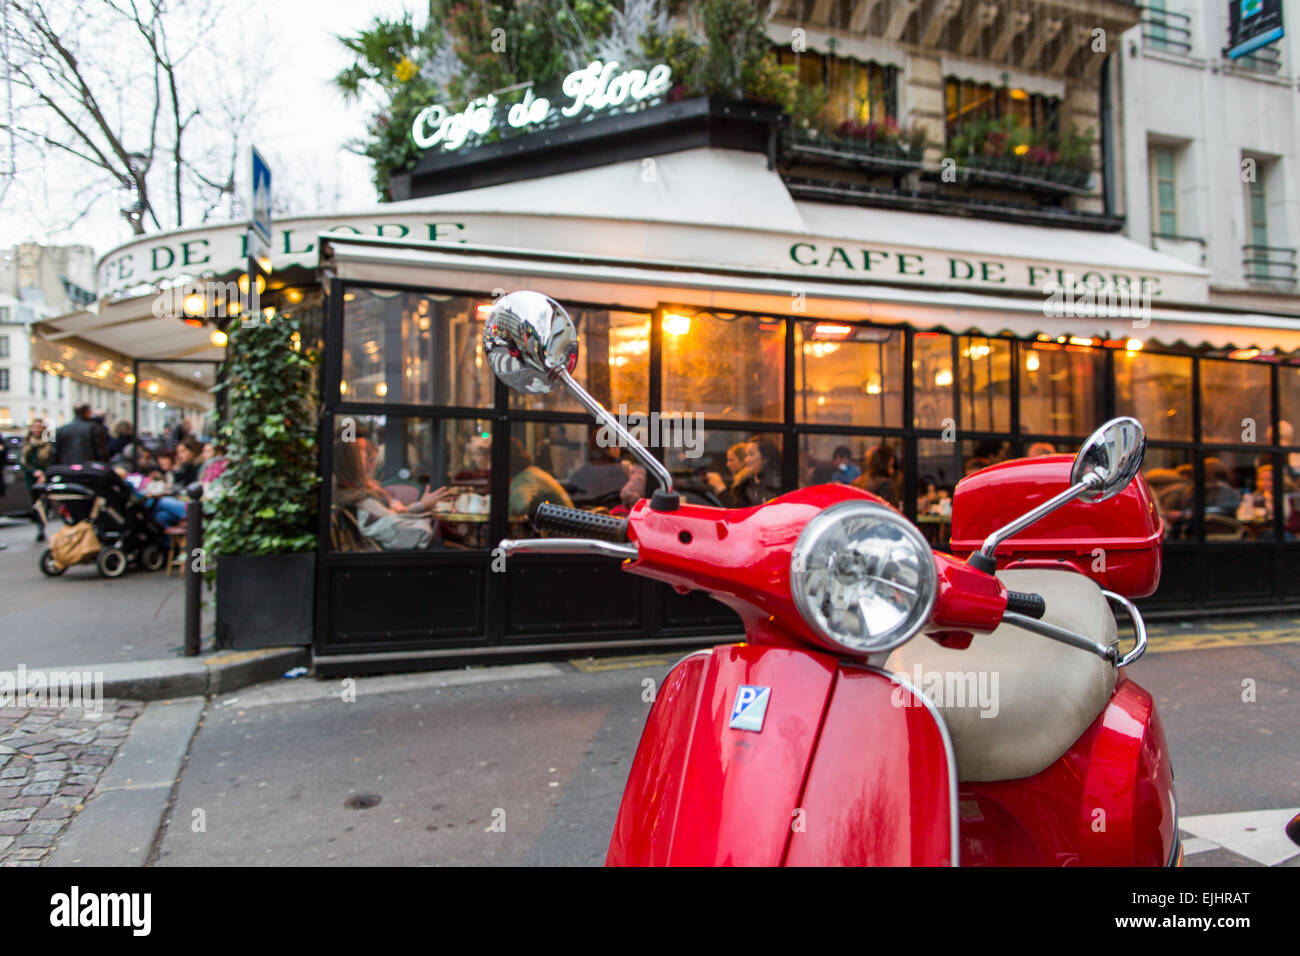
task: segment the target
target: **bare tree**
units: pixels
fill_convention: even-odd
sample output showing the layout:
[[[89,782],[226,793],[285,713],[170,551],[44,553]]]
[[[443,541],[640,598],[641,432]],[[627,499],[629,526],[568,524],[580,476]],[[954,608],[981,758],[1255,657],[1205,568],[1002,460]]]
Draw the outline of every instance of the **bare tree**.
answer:
[[[169,219],[176,228],[184,225],[188,211],[198,208],[201,220],[235,192],[239,129],[252,112],[252,91],[243,74],[222,69],[215,37],[219,14],[211,4],[163,0],[88,0],[56,6],[48,0],[4,0],[9,50],[6,79],[24,99],[10,110],[0,128],[46,156],[52,151],[72,157],[92,170],[99,197],[107,188],[126,196],[120,212],[137,236]],[[219,136],[199,135],[196,126],[202,117]],[[232,145],[229,154],[211,144]],[[220,81],[233,77],[235,89]]]

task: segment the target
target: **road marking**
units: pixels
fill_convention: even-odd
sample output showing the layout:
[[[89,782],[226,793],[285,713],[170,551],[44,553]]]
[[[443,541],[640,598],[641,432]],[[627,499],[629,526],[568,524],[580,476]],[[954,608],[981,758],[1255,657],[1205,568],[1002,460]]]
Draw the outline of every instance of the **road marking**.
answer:
[[[1188,840],[1184,844],[1184,853],[1203,852],[1208,849],[1223,848],[1265,866],[1274,866],[1300,854],[1300,848],[1286,836],[1285,825],[1300,811],[1300,807],[1290,809],[1262,810],[1183,817],[1178,820],[1179,828],[1212,845],[1206,848],[1197,843],[1198,850],[1187,850]]]
[[[1272,645],[1300,643],[1300,631],[1292,628],[1280,628],[1272,630],[1261,629],[1209,632],[1195,632],[1160,634],[1149,635],[1148,652],[1154,653]]]
[[[1218,845],[1208,840],[1198,837],[1191,837],[1182,841],[1184,856],[1188,856],[1204,852],[1220,849]]]
[[[578,670],[587,673],[596,673],[608,671],[656,666],[663,667],[671,666],[675,660],[667,658],[638,656],[637,657],[571,659],[570,663]]]

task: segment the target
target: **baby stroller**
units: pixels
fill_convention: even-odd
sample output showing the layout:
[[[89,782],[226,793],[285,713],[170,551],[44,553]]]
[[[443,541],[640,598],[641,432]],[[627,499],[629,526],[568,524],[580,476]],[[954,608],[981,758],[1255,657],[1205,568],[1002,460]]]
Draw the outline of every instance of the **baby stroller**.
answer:
[[[48,507],[55,507],[70,527],[60,530],[59,535],[70,532],[86,521],[94,536],[81,534],[93,544],[80,560],[88,560],[93,556],[99,573],[106,578],[119,578],[133,562],[147,571],[161,570],[166,562],[166,532],[143,503],[133,497],[131,486],[103,462],[88,462],[78,465],[49,467],[45,472],[45,482],[33,485],[35,505],[44,521]],[[48,576],[62,575],[68,565],[57,561],[51,548],[41,554],[39,567]],[[97,552],[92,549],[95,538],[100,546]]]

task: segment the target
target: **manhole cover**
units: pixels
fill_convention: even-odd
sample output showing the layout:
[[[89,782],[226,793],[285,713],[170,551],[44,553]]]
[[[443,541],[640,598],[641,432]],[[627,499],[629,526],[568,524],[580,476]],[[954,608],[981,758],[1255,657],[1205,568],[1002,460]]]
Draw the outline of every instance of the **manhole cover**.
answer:
[[[375,807],[380,803],[382,798],[380,795],[368,794],[362,794],[348,798],[344,803],[345,808],[352,809],[363,809]]]

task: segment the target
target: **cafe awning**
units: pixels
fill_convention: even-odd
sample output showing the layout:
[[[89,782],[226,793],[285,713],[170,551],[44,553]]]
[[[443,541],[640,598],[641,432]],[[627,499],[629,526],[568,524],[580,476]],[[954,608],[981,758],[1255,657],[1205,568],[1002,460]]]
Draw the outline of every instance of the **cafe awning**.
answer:
[[[631,308],[651,309],[662,306],[778,314],[805,312],[812,318],[910,325],[918,329],[990,335],[1009,334],[1028,338],[1040,335],[1127,340],[1218,349],[1257,348],[1300,353],[1300,324],[1294,317],[1153,304],[1148,313],[1127,318],[1095,315],[1046,316],[1042,295],[994,295],[953,289],[866,283],[845,278],[810,280],[806,275],[740,267],[697,268],[666,260],[644,260],[503,248],[412,243],[365,237],[322,236],[322,265],[345,280],[475,290],[536,288],[561,301],[608,302]],[[797,308],[792,292],[802,294]]]

